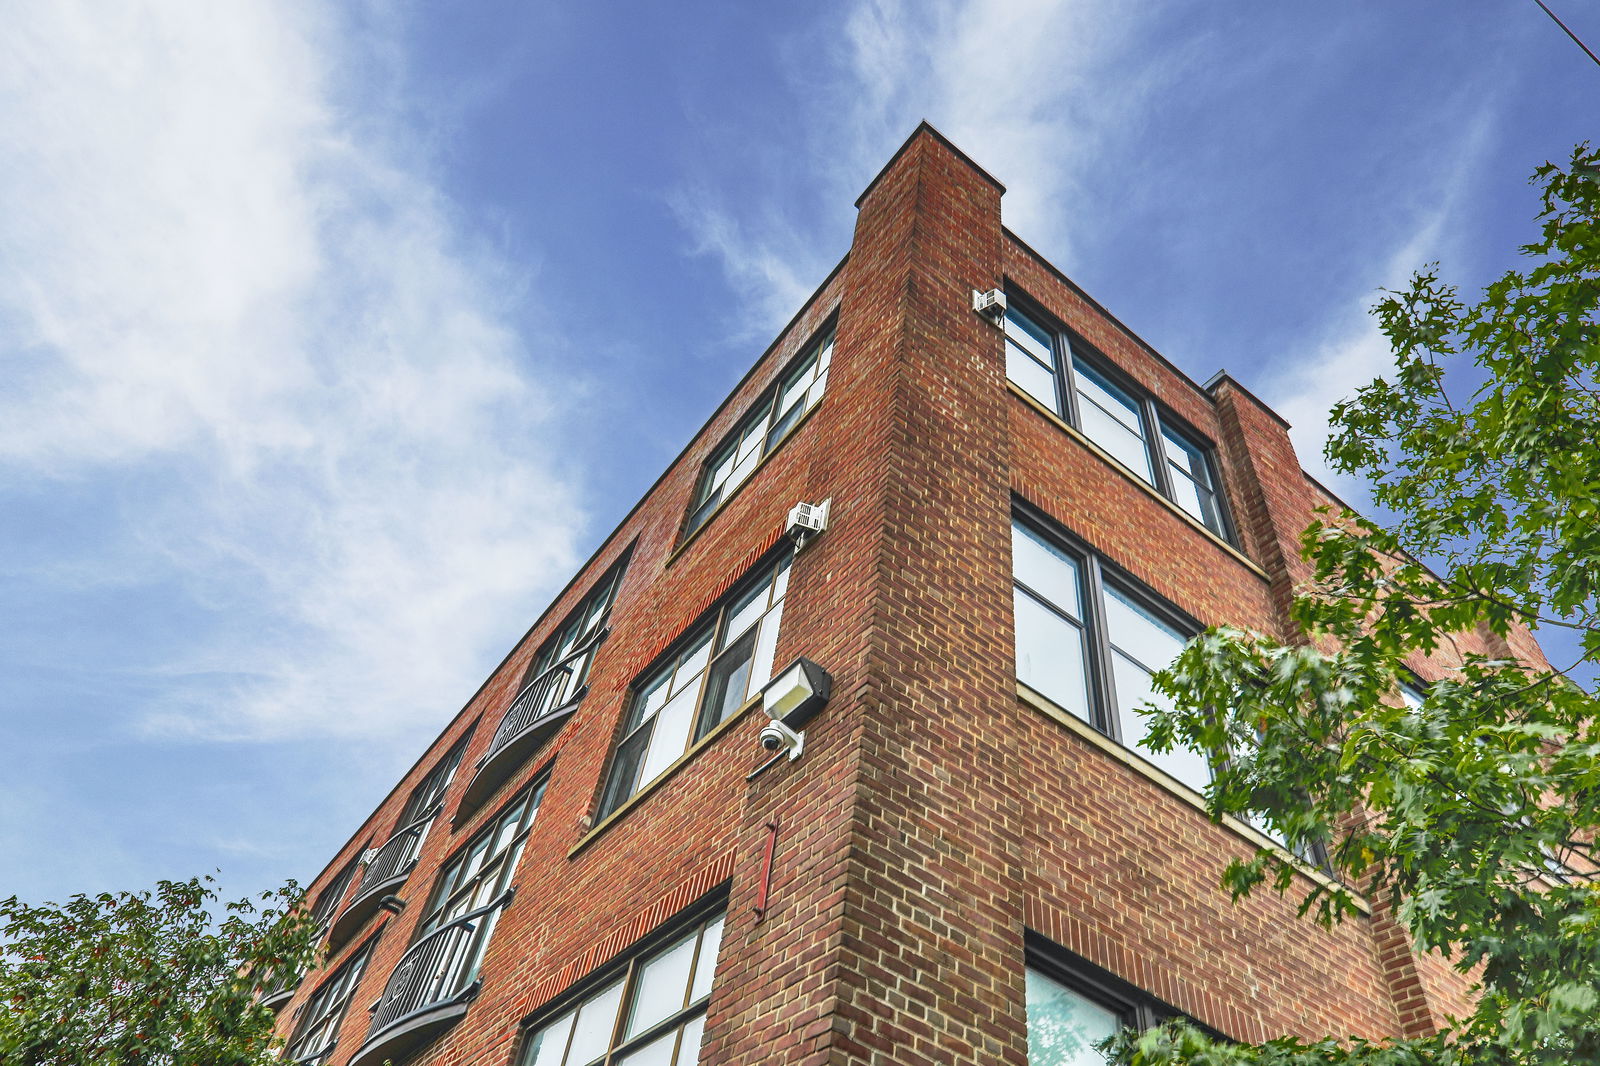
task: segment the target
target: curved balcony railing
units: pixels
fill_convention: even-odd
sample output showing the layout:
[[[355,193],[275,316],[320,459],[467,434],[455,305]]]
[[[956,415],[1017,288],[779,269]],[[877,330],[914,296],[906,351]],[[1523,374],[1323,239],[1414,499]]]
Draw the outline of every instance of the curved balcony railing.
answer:
[[[608,634],[609,629],[603,628],[581,645],[553,664],[524,686],[508,707],[485,754],[476,765],[475,772],[459,803],[455,817],[458,822],[477,808],[541,745],[561,727],[576,708],[586,689],[577,683],[594,651]]]
[[[276,1013],[291,1000],[303,977],[302,973],[296,970],[274,972],[264,984],[259,996],[259,1003]]]
[[[366,1039],[350,1061],[350,1066],[372,1066],[387,1059],[398,1062],[439,1035],[464,1015],[479,988],[478,969],[500,911],[511,902],[515,890],[509,889],[497,899],[427,934],[403,955],[393,971],[378,1002],[374,1005]]]
[[[398,830],[364,862],[361,879],[350,902],[333,922],[329,932],[329,943],[336,945],[348,940],[378,909],[383,899],[404,884],[416,862],[422,842],[431,823],[442,810],[442,804],[436,804],[419,818]]]

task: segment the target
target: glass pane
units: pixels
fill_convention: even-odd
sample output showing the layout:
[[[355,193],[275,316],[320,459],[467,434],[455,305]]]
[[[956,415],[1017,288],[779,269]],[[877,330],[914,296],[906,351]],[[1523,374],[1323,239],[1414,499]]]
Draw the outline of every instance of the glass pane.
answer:
[[[822,345],[817,362],[817,367],[819,376],[826,373],[830,365],[834,346],[834,339],[831,335]]]
[[[715,964],[725,919],[719,917],[708,924],[702,937],[700,950],[690,995],[690,1002],[697,1002],[711,992]]]
[[[692,687],[676,695],[657,716],[654,727],[654,734],[643,762],[639,777],[639,784],[651,781],[683,754],[687,748],[689,735],[693,722],[698,690]]]
[[[562,1066],[567,1039],[572,1027],[574,1014],[570,1012],[543,1027],[532,1037],[523,1058],[523,1066]]]
[[[1050,335],[1045,329],[1016,308],[1007,308],[1004,331],[1007,339],[1029,355],[1048,367],[1054,365]]]
[[[687,529],[692,530],[698,528],[720,504],[722,490],[718,489],[693,511],[687,524]]]
[[[1084,668],[1083,632],[1019,589],[1014,594],[1016,630],[1018,680],[1065,709],[1087,721],[1091,720]]]
[[[1080,359],[1074,358],[1073,363],[1076,386],[1080,396],[1098,406],[1110,417],[1142,438],[1143,434],[1139,405],[1122,389]]]
[[[775,651],[784,605],[780,602],[762,619],[750,673],[749,688],[751,693],[757,691],[771,679],[773,671]]]
[[[674,694],[681,692],[685,687],[691,685],[709,660],[711,652],[712,627],[708,626],[694,638],[694,644],[680,656],[672,690]]]
[[[750,455],[740,461],[730,477],[728,484],[729,491],[743,482],[754,470],[762,457],[760,451],[753,451]]]
[[[639,966],[636,988],[624,1039],[630,1039],[684,1009],[686,992],[690,982],[696,938],[691,935]]]
[[[704,492],[708,498],[717,494],[728,478],[733,468],[736,458],[734,450],[729,448],[715,460],[710,473],[706,479]]]
[[[612,1060],[620,1066],[673,1066],[675,1049],[679,1030],[672,1030],[640,1048],[622,1057]]]
[[[1095,1044],[1114,1035],[1121,1026],[1118,1015],[1030,968],[1026,974],[1026,1011],[1028,1028],[1029,1066],[1103,1066],[1104,1058],[1095,1048]]]
[[[602,815],[611,812],[637,789],[640,763],[648,747],[653,726],[646,726],[619,746],[613,765],[610,782],[602,807]]]
[[[1014,576],[1031,590],[1074,618],[1081,620],[1082,616],[1077,560],[1026,527],[1013,523],[1012,532]]]
[[[1187,639],[1184,634],[1162,621],[1141,605],[1113,586],[1107,585],[1105,600],[1107,630],[1113,648],[1134,660],[1148,672],[1165,668],[1177,657]],[[1119,699],[1124,707],[1127,701]]]
[[[657,712],[666,701],[669,694],[667,683],[673,674],[669,667],[661,671],[646,682],[635,699],[635,710],[630,720],[630,728]]]
[[[1171,475],[1174,502],[1184,510],[1209,526],[1206,515],[1208,509],[1202,500],[1200,490],[1193,480],[1183,470],[1172,468]]]
[[[1198,449],[1168,429],[1163,428],[1162,434],[1164,450],[1169,461],[1189,476],[1204,481],[1206,477],[1205,463]]]
[[[737,447],[736,456],[739,463],[746,462],[753,458],[759,458],[760,446],[763,439],[766,425],[766,417],[752,419],[750,424],[746,427]],[[735,478],[735,483],[743,478]]]
[[[1148,720],[1134,709],[1147,702],[1166,708],[1171,703],[1151,690],[1149,673],[1118,652],[1113,655],[1113,672],[1124,744],[1139,751],[1141,755],[1179,781],[1202,792],[1211,780],[1210,760],[1204,755],[1182,747],[1160,754],[1149,751],[1144,742],[1148,731]]]
[[[744,701],[749,681],[752,654],[756,643],[756,634],[752,633],[724,652],[713,665],[708,677],[697,736],[702,736],[733,713]]]
[[[698,1061],[703,1038],[705,1017],[702,1013],[682,1028],[682,1037],[675,1066],[694,1066]]]
[[[1049,411],[1060,413],[1054,374],[1024,354],[1016,347],[1008,344],[1006,348],[1007,358],[1007,377],[1045,406]]]
[[[1082,432],[1108,453],[1148,483],[1154,483],[1148,454],[1142,438],[1095,404],[1080,396],[1079,414]]]
[[[720,646],[725,647],[743,634],[760,617],[766,606],[768,591],[768,582],[764,581],[750,590],[728,609],[728,618]]]
[[[587,1001],[579,1008],[567,1060],[567,1066],[584,1066],[609,1050],[623,991],[623,982],[619,980]]]
[[[791,558],[785,557],[783,561],[779,564],[771,598],[775,603],[783,599],[786,593],[790,571]]]

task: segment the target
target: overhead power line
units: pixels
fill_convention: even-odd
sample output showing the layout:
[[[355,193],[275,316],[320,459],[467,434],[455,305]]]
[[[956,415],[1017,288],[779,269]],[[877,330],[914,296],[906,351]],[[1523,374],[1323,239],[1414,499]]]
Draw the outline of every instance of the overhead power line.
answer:
[[[1596,65],[1600,67],[1600,59],[1542,0],[1533,0],[1567,35]]]

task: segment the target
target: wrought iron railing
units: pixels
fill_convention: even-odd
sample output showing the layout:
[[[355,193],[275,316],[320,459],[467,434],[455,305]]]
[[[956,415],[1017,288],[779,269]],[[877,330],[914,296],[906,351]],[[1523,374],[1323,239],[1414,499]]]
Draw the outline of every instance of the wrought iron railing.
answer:
[[[368,1042],[384,1030],[417,1013],[467,997],[473,990],[480,962],[499,912],[511,902],[515,890],[510,889],[487,905],[464,915],[424,936],[401,957],[373,1011],[367,1035]]]
[[[418,856],[423,839],[430,824],[442,809],[442,804],[436,804],[416,820],[396,831],[384,845],[375,851],[366,863],[358,895],[379,884],[406,872]]]
[[[582,644],[542,672],[525,686],[513,700],[502,719],[487,751],[477,765],[481,767],[510,742],[537,722],[576,698],[575,682],[582,673],[590,655],[609,631],[603,628]]]

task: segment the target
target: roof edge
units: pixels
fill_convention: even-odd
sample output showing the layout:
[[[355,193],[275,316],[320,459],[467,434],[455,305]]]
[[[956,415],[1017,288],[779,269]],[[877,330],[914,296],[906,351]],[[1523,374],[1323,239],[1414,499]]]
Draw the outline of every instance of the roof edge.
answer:
[[[1006,187],[927,121],[923,119],[892,156],[869,182],[853,205],[859,209],[863,202],[884,177],[921,136],[930,136],[953,154],[981,177],[992,185],[1003,195]]]

